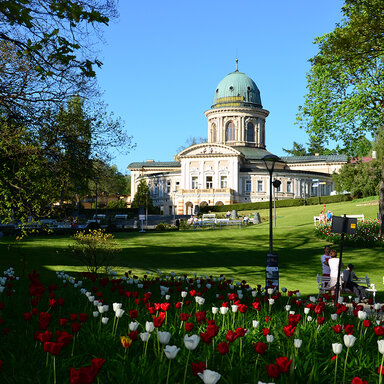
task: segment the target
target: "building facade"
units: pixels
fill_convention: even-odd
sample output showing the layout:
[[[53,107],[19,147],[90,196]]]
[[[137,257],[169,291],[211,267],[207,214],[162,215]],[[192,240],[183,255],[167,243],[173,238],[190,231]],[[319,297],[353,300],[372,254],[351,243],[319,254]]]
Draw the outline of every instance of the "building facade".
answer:
[[[211,108],[205,112],[208,123],[208,141],[205,143],[193,145],[176,154],[173,162],[157,162],[152,160],[130,163],[128,168],[131,172],[131,193],[133,197],[136,192],[138,184],[143,178],[148,185],[154,205],[159,206],[164,214],[193,214],[197,207],[208,205],[219,205],[269,200],[269,175],[262,157],[272,154],[267,151],[265,140],[266,119],[270,113],[262,107],[260,92],[253,80],[236,69],[220,82],[215,91]],[[281,162],[276,163],[273,178],[281,181],[281,185],[275,192],[275,199],[301,198],[329,195],[334,189],[331,175],[339,170],[347,161],[347,157],[343,155],[322,156],[281,157]]]

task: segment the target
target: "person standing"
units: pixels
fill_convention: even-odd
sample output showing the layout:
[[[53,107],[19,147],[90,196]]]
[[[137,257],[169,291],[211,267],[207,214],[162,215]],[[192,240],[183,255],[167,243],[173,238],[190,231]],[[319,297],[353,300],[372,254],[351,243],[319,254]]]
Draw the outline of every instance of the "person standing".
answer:
[[[330,247],[328,244],[324,249],[324,255],[321,256],[322,270],[322,275],[325,276],[330,276],[330,269],[328,261],[331,258],[330,253]]]
[[[329,289],[331,290],[331,294],[335,296],[335,293],[337,282],[339,267],[340,260],[337,256],[337,252],[334,249],[330,251],[330,255],[331,257],[328,261],[329,266],[330,270],[330,280]],[[340,279],[339,284],[340,282],[340,288],[339,292],[340,292],[342,284],[342,275],[340,275]],[[339,298],[335,298],[336,301]],[[343,264],[340,265],[343,266]]]

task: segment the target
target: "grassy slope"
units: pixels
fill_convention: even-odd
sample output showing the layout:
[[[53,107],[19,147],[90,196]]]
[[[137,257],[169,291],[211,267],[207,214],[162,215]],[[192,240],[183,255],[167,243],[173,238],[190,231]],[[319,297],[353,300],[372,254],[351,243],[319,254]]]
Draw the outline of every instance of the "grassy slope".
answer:
[[[269,228],[268,221],[259,225],[241,229],[203,230],[173,232],[131,233],[121,233],[116,236],[123,250],[121,254],[114,262],[116,268],[120,273],[131,269],[139,274],[148,270],[155,271],[159,268],[165,271],[218,275],[222,273],[237,280],[245,279],[252,285],[259,283],[264,285],[265,273],[265,257],[268,250]],[[313,232],[313,216],[318,215],[323,206],[307,206],[277,209],[277,226],[274,232],[274,250],[279,254],[280,276],[280,284],[290,289],[299,289],[304,293],[315,293],[317,288],[315,275],[321,270],[320,261],[324,242],[315,238]],[[53,278],[52,271],[64,269],[68,271],[84,270],[84,268],[66,255],[65,250],[72,240],[63,237],[34,238],[30,237],[19,246],[8,245],[10,239],[0,239],[0,264],[3,269],[13,265],[22,274],[24,269],[28,272],[35,268],[47,278]],[[358,249],[344,248],[344,262],[354,262],[358,276],[368,274],[379,290],[383,290],[382,279],[384,274],[383,249]],[[357,201],[344,203],[328,204],[326,209],[331,209],[336,215],[349,214],[364,214],[366,218],[375,216],[379,206]],[[268,216],[268,210],[260,211],[262,217]]]

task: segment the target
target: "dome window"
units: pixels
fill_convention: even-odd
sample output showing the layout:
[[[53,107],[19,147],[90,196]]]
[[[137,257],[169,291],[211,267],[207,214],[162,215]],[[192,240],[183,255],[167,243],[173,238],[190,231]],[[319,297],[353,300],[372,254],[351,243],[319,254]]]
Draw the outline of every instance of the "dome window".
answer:
[[[226,141],[235,141],[236,139],[236,133],[235,124],[231,121],[227,123],[226,128]]]
[[[249,142],[255,142],[255,128],[253,123],[252,122],[248,122],[246,132],[246,141]]]
[[[220,92],[219,91],[218,87],[216,90],[216,93]]]
[[[233,88],[235,87],[231,86],[229,87],[230,91],[233,91],[235,89]]]

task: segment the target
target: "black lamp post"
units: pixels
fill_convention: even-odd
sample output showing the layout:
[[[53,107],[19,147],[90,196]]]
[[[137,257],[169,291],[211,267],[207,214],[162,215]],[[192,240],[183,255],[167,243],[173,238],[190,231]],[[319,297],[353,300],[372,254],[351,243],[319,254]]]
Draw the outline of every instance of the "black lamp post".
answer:
[[[278,290],[279,282],[278,257],[278,255],[273,253],[273,229],[272,196],[272,176],[276,162],[280,162],[281,161],[279,157],[272,154],[268,154],[262,158],[266,168],[269,173],[269,253],[267,254],[266,267],[266,288],[270,288],[277,287]],[[276,183],[276,188],[280,185]]]

